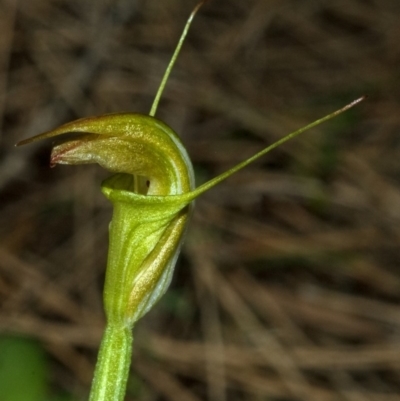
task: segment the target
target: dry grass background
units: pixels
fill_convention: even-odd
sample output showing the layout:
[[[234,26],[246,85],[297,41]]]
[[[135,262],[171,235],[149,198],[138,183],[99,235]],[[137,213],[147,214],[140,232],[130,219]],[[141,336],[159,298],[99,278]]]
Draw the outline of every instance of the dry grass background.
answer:
[[[346,114],[285,145],[198,200],[187,239],[169,294],[136,328],[135,350],[127,400],[216,401],[232,400],[383,401],[400,400],[400,90],[400,3],[396,0],[280,0],[212,0],[199,12],[169,83],[157,116],[178,131],[195,163],[198,183],[212,177],[274,140],[367,92],[369,100]],[[0,108],[1,133],[0,190],[0,330],[4,333],[23,333],[41,340],[50,358],[52,390],[62,389],[83,400],[87,394],[103,325],[101,294],[107,247],[107,228],[112,209],[99,191],[100,180],[108,174],[96,166],[48,168],[49,144],[41,143],[17,149],[12,146],[19,140],[79,117],[119,111],[148,112],[159,81],[195,0],[96,0],[34,0],[27,2],[0,0]]]

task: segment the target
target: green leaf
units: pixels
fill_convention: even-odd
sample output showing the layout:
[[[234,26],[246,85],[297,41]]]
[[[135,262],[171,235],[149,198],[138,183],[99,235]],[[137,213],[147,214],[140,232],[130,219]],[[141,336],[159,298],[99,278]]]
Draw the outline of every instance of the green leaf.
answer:
[[[0,401],[43,401],[47,388],[47,365],[44,351],[37,342],[26,338],[6,336],[0,336]]]

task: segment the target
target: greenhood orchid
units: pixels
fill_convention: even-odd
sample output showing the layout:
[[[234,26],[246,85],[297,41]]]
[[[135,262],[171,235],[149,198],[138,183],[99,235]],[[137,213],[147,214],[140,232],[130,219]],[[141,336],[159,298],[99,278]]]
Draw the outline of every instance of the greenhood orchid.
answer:
[[[97,163],[114,174],[102,183],[102,192],[111,201],[114,210],[110,228],[110,241],[104,292],[104,301],[107,324],[100,351],[90,398],[91,401],[123,401],[131,358],[132,340],[132,329],[136,321],[152,308],[168,288],[185,234],[192,207],[192,201],[204,192],[284,142],[352,107],[364,98],[358,99],[343,108],[292,133],[221,175],[195,189],[192,163],[178,135],[168,126],[154,117],[161,95],[192,20],[203,1],[192,12],[164,77],[149,115],[130,113],[114,114],[85,118],[65,124],[51,131],[20,142],[19,145],[70,133],[78,133],[75,138],[54,147],[51,156],[51,164],[76,164]]]

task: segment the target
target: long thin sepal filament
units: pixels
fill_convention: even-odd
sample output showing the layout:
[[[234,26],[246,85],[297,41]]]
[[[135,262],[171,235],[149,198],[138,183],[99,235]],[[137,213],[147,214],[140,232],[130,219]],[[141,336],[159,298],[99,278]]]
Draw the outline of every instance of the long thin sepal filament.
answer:
[[[192,193],[193,199],[232,175],[266,154],[286,142],[296,137],[302,133],[323,123],[335,117],[352,108],[367,98],[367,96],[363,96],[330,114],[311,123],[287,135],[246,160],[238,164],[229,170],[195,189]]]
[[[207,0],[203,0],[194,8],[187,21],[182,34],[175,50],[166,70],[163,77],[152,105],[149,115],[154,117],[161,97],[172,69],[176,61],[187,34],[194,17],[198,11],[201,7]]]

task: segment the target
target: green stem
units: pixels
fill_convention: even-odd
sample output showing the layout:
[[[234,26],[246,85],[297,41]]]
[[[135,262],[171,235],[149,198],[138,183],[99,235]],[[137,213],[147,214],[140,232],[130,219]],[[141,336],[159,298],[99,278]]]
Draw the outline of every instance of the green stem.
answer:
[[[132,348],[133,337],[131,328],[127,327],[122,327],[108,326],[105,330],[100,348],[91,390],[89,401],[123,401],[125,396],[126,386],[130,368]]]

